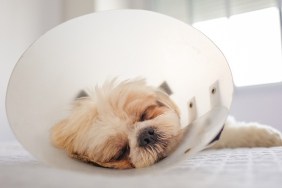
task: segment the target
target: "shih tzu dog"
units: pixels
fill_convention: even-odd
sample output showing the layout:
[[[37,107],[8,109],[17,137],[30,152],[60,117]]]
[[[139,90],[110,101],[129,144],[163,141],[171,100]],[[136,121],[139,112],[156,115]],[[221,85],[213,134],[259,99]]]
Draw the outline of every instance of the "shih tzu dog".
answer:
[[[107,82],[101,87],[96,87],[94,91],[90,91],[85,95],[75,100],[69,116],[58,123],[52,128],[51,135],[52,142],[56,147],[64,149],[68,154],[71,157],[103,167],[119,169],[139,168],[149,166],[161,160],[170,154],[181,141],[182,135],[182,129],[180,123],[180,111],[176,105],[164,91],[158,88],[147,86],[144,80],[133,80],[116,83],[115,81]],[[232,120],[227,120],[225,127],[219,139],[210,146],[212,148],[259,147],[282,146],[282,138],[281,133],[270,127],[253,123],[249,124],[239,123]]]

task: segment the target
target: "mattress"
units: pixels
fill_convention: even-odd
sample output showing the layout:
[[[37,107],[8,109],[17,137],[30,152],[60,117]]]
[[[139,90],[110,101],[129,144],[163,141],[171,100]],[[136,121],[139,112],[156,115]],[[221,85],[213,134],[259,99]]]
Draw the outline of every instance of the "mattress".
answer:
[[[4,143],[0,143],[0,188],[21,187],[70,187],[68,188],[77,187],[121,187],[125,188],[130,187],[138,188],[153,187],[198,187],[247,187],[249,188],[254,187],[258,188],[263,187],[272,188],[277,187],[282,187],[282,147],[264,148],[243,148],[233,149],[211,150],[203,151],[176,165],[166,172],[155,174],[148,174],[140,176],[108,176],[96,174],[86,174],[67,170],[63,170],[48,166],[39,162],[35,159],[16,142]]]

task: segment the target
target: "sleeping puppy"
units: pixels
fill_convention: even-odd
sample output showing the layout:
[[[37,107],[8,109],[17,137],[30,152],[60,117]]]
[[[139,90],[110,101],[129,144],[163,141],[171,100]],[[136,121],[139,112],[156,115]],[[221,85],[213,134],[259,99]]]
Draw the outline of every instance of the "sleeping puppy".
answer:
[[[105,83],[101,88],[96,87],[94,91],[90,91],[86,95],[75,100],[72,110],[69,116],[58,123],[52,128],[51,137],[53,144],[57,147],[65,150],[69,156],[86,162],[90,162],[99,166],[118,169],[140,168],[152,165],[169,155],[182,139],[182,131],[180,123],[180,112],[175,103],[171,100],[167,94],[158,88],[147,86],[144,80],[134,80],[117,83],[114,81]],[[279,132],[270,127],[256,124],[249,124],[237,123],[232,120],[227,120],[219,140],[212,144],[211,148],[259,147],[282,146],[282,137]]]

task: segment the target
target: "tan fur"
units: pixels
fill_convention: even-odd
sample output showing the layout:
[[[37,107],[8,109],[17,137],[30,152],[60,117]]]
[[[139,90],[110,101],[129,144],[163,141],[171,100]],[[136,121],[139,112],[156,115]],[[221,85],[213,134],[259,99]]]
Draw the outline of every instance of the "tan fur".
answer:
[[[179,111],[176,106],[165,93],[157,89],[147,86],[143,80],[138,80],[134,81],[126,81],[116,85],[114,81],[105,84],[101,87],[89,92],[90,96],[75,101],[73,107],[72,111],[68,117],[57,124],[53,127],[51,136],[54,145],[67,151],[69,156],[106,167],[123,169],[124,168],[143,167],[151,165],[162,158],[168,155],[177,143],[180,138],[180,132]],[[139,133],[147,127],[154,127],[156,131],[161,137],[159,142],[153,147],[144,148],[138,146],[137,138]],[[119,159],[120,152],[128,145],[129,151]],[[142,122],[139,118],[143,118]]]
[[[52,128],[51,138],[54,145],[65,150],[69,156],[86,162],[90,162],[104,167],[111,168],[121,169],[146,167],[155,163],[170,154],[180,141],[182,137],[180,122],[180,113],[178,108],[167,94],[158,89],[147,86],[143,80],[135,80],[131,81],[125,81],[118,84],[115,81],[107,82],[101,87],[96,87],[95,90],[88,91],[89,96],[75,101],[72,110],[67,118],[61,121]],[[256,124],[244,124],[229,120],[226,124],[219,141],[213,144],[211,148],[240,147],[259,147],[282,146],[282,134],[270,127]],[[149,127],[153,127],[156,133],[159,135],[158,140],[153,146],[141,147],[137,139],[141,131]]]
[[[282,137],[281,133],[277,130],[269,126],[264,125],[252,122],[248,123],[235,121],[235,119],[231,117],[230,116],[226,122],[225,127],[222,133],[220,138],[212,147],[212,148],[217,149],[224,148],[253,147],[265,147],[282,146]]]

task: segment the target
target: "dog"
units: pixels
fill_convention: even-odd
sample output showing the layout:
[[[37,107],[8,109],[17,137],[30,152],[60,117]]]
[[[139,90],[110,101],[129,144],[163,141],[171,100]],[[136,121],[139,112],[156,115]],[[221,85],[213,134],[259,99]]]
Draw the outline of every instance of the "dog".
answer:
[[[71,111],[68,117],[62,120],[53,126],[51,130],[51,139],[54,146],[65,150],[70,157],[100,166],[108,168],[121,169],[140,168],[149,166],[154,164],[166,157],[174,150],[181,141],[183,135],[183,131],[180,121],[180,111],[177,106],[170,98],[168,94],[159,88],[148,86],[144,80],[140,79],[128,80],[117,83],[115,80],[106,82],[102,86],[86,92],[84,96],[80,97],[75,100]],[[254,123],[240,123],[228,117],[223,130],[218,136],[219,139],[206,147],[215,149],[224,148],[251,147],[263,147],[282,146],[282,137],[280,132],[271,127]]]

